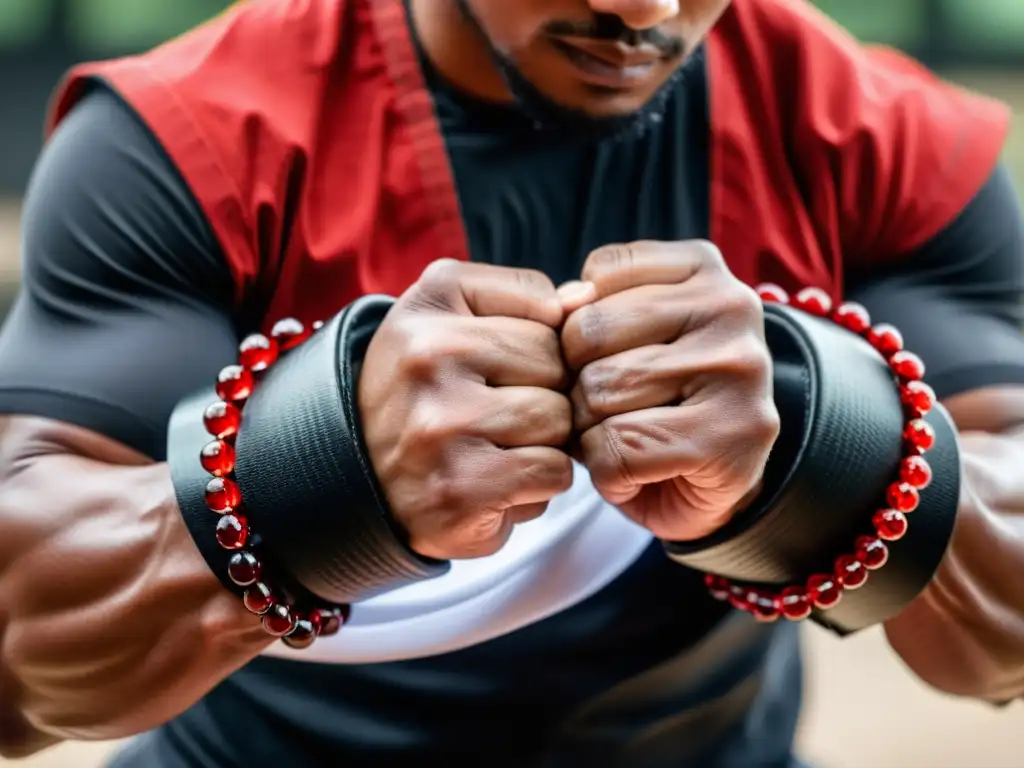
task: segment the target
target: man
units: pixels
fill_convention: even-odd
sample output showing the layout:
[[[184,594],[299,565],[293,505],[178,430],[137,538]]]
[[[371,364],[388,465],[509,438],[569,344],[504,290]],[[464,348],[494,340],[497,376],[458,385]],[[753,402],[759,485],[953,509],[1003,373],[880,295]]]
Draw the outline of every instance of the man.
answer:
[[[1008,118],[1002,106],[937,81],[894,53],[863,50],[800,0],[252,0],[148,55],[76,69],[55,100],[52,132],[25,200],[23,290],[0,339],[0,516],[0,611],[3,651],[0,741],[7,755],[26,755],[60,739],[138,736],[115,766],[352,765],[631,765],[790,766],[801,679],[793,622],[759,623],[708,596],[702,572],[680,565],[689,542],[723,542],[775,488],[771,464],[785,461],[789,406],[771,392],[788,368],[772,338],[789,314],[764,316],[751,285],[825,289],[801,300],[812,311],[851,295],[901,331],[946,407],[931,424],[959,429],[959,458],[933,480],[955,490],[945,513],[923,501],[912,525],[939,532],[921,551],[892,545],[893,557],[921,558],[908,597],[870,614],[915,673],[946,692],[1003,704],[1024,693],[1024,480],[1024,345],[1019,334],[1024,228],[1006,172],[996,165]],[[203,423],[188,397],[217,380],[222,403],[206,413],[214,440],[199,470],[198,445],[178,436]],[[300,329],[353,305],[262,378],[232,434],[251,379]],[[391,305],[353,302],[371,292],[401,297],[361,349],[353,320]],[[260,597],[254,534],[291,584]],[[329,637],[343,609],[300,612],[287,593],[353,605],[349,624]],[[788,605],[738,589],[732,603],[774,619]],[[828,465],[829,482],[857,496],[854,455]],[[820,580],[797,601],[829,627],[826,592]],[[809,528],[839,519],[843,498],[819,498]],[[871,430],[862,429],[826,455],[869,454]],[[762,538],[812,543],[826,560],[839,554],[798,529]],[[896,337],[876,328],[877,348]]]

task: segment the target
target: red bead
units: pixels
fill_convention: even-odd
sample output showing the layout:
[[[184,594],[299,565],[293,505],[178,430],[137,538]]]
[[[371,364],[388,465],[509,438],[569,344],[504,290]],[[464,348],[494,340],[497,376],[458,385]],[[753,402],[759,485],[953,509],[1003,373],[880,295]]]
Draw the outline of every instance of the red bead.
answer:
[[[917,508],[920,502],[920,496],[918,490],[908,483],[902,482],[893,482],[887,489],[886,496],[889,506],[895,510],[902,512],[912,512]]]
[[[905,410],[911,418],[920,418],[932,410],[936,400],[936,395],[929,385],[921,381],[908,381],[900,387],[900,398]]]
[[[812,611],[812,606],[808,599],[804,588],[799,586],[793,586],[783,589],[780,595],[782,615],[789,620],[796,621],[802,620],[808,617]]]
[[[236,584],[243,587],[253,585],[261,576],[262,566],[258,559],[250,552],[236,552],[229,561],[228,570],[229,578]]]
[[[324,620],[324,613],[322,609],[314,609],[302,617],[309,622],[319,636]]]
[[[866,308],[859,304],[854,302],[846,302],[838,306],[832,316],[833,321],[845,328],[857,334],[864,334],[871,328],[871,321],[870,316]]]
[[[751,603],[755,596],[752,590],[746,587],[734,585],[730,589],[730,594],[728,599],[733,608],[745,611],[749,611],[751,607]]]
[[[758,591],[752,592],[753,598],[750,602],[750,611],[759,622],[766,623],[770,623],[775,621],[781,616],[782,610],[782,602],[780,596]]]
[[[903,512],[893,509],[883,509],[877,511],[871,520],[879,538],[888,541],[896,541],[902,538],[906,534],[908,527],[908,521]]]
[[[299,345],[309,337],[310,333],[301,322],[293,318],[285,318],[274,324],[270,333],[271,338],[277,341],[280,351],[285,351],[293,348]]]
[[[204,469],[211,474],[218,477],[228,475],[233,471],[235,462],[235,452],[232,446],[223,440],[217,440],[209,443],[201,450],[200,461]]]
[[[924,489],[929,485],[932,479],[932,471],[929,464],[922,456],[908,456],[901,460],[899,474],[902,481],[917,489]]]
[[[842,595],[842,587],[834,576],[822,574],[814,574],[807,581],[806,590],[808,598],[815,606],[821,609],[831,608],[840,602]]]
[[[203,414],[204,425],[208,433],[219,439],[226,439],[236,435],[241,423],[241,412],[234,404],[221,401],[217,401],[208,406]]]
[[[252,613],[259,615],[266,613],[274,603],[274,595],[268,586],[262,582],[257,582],[248,588],[243,595],[243,602],[246,608]]]
[[[217,524],[215,534],[217,541],[224,550],[236,550],[242,548],[248,539],[249,533],[247,522],[244,518],[229,514],[221,517]]]
[[[294,626],[290,633],[283,638],[283,643],[289,647],[296,650],[301,650],[307,648],[312,645],[317,636],[317,630],[308,619],[299,619],[295,621]]]
[[[728,599],[730,584],[728,580],[723,577],[708,573],[704,578],[705,585],[713,598],[723,601]]]
[[[867,339],[875,349],[887,360],[894,354],[903,348],[903,338],[899,331],[891,325],[887,324],[880,324],[873,327],[868,333]]]
[[[241,365],[230,365],[225,367],[219,372],[215,388],[218,396],[222,399],[229,402],[242,402],[251,395],[254,384],[252,373]]]
[[[885,543],[876,537],[870,536],[861,536],[855,540],[855,553],[858,560],[869,570],[877,570],[887,563],[889,555],[888,548]]]
[[[279,353],[279,347],[277,341],[262,334],[253,334],[246,337],[239,345],[239,363],[253,372],[260,372],[266,370],[277,360]]]
[[[890,366],[895,374],[902,380],[906,382],[919,380],[923,378],[925,374],[925,366],[922,360],[914,353],[902,350],[893,354],[889,359]]]
[[[237,485],[232,481],[222,477],[214,477],[207,484],[205,491],[205,500],[208,507],[216,513],[228,513],[233,511],[241,505],[241,494]]]
[[[803,289],[796,294],[792,300],[792,305],[804,311],[814,315],[823,317],[828,316],[832,308],[832,301],[828,293],[821,289],[813,287],[809,287]]]
[[[281,637],[288,634],[294,629],[296,621],[291,611],[288,606],[278,603],[274,603],[267,612],[262,615],[262,626],[267,633],[277,637]]]
[[[853,555],[843,555],[836,559],[834,567],[834,573],[841,586],[846,589],[857,589],[867,581],[869,573],[862,563]]]
[[[922,419],[914,419],[907,423],[903,435],[905,443],[908,448],[918,453],[922,453],[929,450],[934,446],[935,438],[935,434],[933,429],[927,422]]]
[[[325,637],[337,634],[347,621],[349,613],[347,607],[343,607],[335,609],[318,609],[321,620],[320,624],[319,635]]]
[[[776,284],[766,283],[757,286],[755,290],[763,302],[768,303],[788,304],[789,300],[789,295],[785,290]]]

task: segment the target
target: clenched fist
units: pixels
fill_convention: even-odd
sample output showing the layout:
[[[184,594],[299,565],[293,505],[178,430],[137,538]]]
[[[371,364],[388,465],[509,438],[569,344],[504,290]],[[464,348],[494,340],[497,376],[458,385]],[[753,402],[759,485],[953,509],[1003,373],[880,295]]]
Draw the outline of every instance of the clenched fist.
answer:
[[[568,316],[561,336],[566,363],[578,374],[571,396],[581,456],[600,495],[663,540],[694,540],[719,528],[756,493],[770,451],[779,432],[779,417],[772,398],[772,362],[765,342],[762,306],[756,293],[733,276],[715,246],[699,240],[679,243],[642,242],[599,249],[589,256],[582,274],[583,285],[563,290],[568,293],[592,292],[588,302]]]
[[[358,398],[367,449],[394,516],[407,534],[413,551],[437,559],[473,558],[493,554],[505,543],[515,524],[540,516],[550,499],[571,487],[572,461],[562,449],[571,435],[572,417],[558,332],[565,314],[552,282],[540,272],[441,260],[430,266],[419,280],[396,303],[372,339],[363,363]]]

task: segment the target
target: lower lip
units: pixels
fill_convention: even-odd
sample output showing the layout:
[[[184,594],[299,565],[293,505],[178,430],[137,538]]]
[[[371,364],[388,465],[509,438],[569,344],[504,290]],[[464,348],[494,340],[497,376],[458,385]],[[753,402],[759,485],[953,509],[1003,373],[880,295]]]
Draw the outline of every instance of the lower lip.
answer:
[[[557,44],[557,49],[563,54],[579,73],[581,79],[591,84],[614,89],[627,89],[635,86],[649,76],[654,68],[654,62],[625,66],[619,66],[608,63],[584,51],[565,44]]]

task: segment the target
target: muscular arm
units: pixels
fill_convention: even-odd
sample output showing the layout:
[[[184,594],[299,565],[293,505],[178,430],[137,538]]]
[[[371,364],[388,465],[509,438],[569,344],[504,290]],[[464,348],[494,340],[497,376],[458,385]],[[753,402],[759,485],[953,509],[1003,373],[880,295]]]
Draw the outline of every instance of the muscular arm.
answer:
[[[172,166],[131,112],[107,91],[97,90],[66,120],[43,154],[27,197],[23,220],[24,267],[22,291],[0,338],[0,484],[0,751],[6,755],[27,754],[58,738],[105,739],[135,733],[169,720],[266,647],[270,639],[210,571],[181,521],[167,466],[161,462],[167,417],[180,397],[212,381],[219,367],[234,356],[237,336],[230,312],[231,280],[204,220]]]
[[[895,323],[902,330],[909,348],[920,353],[930,368],[928,377],[959,428],[964,476],[958,523],[947,555],[932,583],[912,605],[885,626],[891,645],[921,678],[945,692],[1002,702],[1024,695],[1024,471],[1024,337],[1021,333],[1024,308],[1024,223],[1007,172],[1000,168],[962,215],[903,266],[869,276],[853,276],[851,291],[878,319]]]

